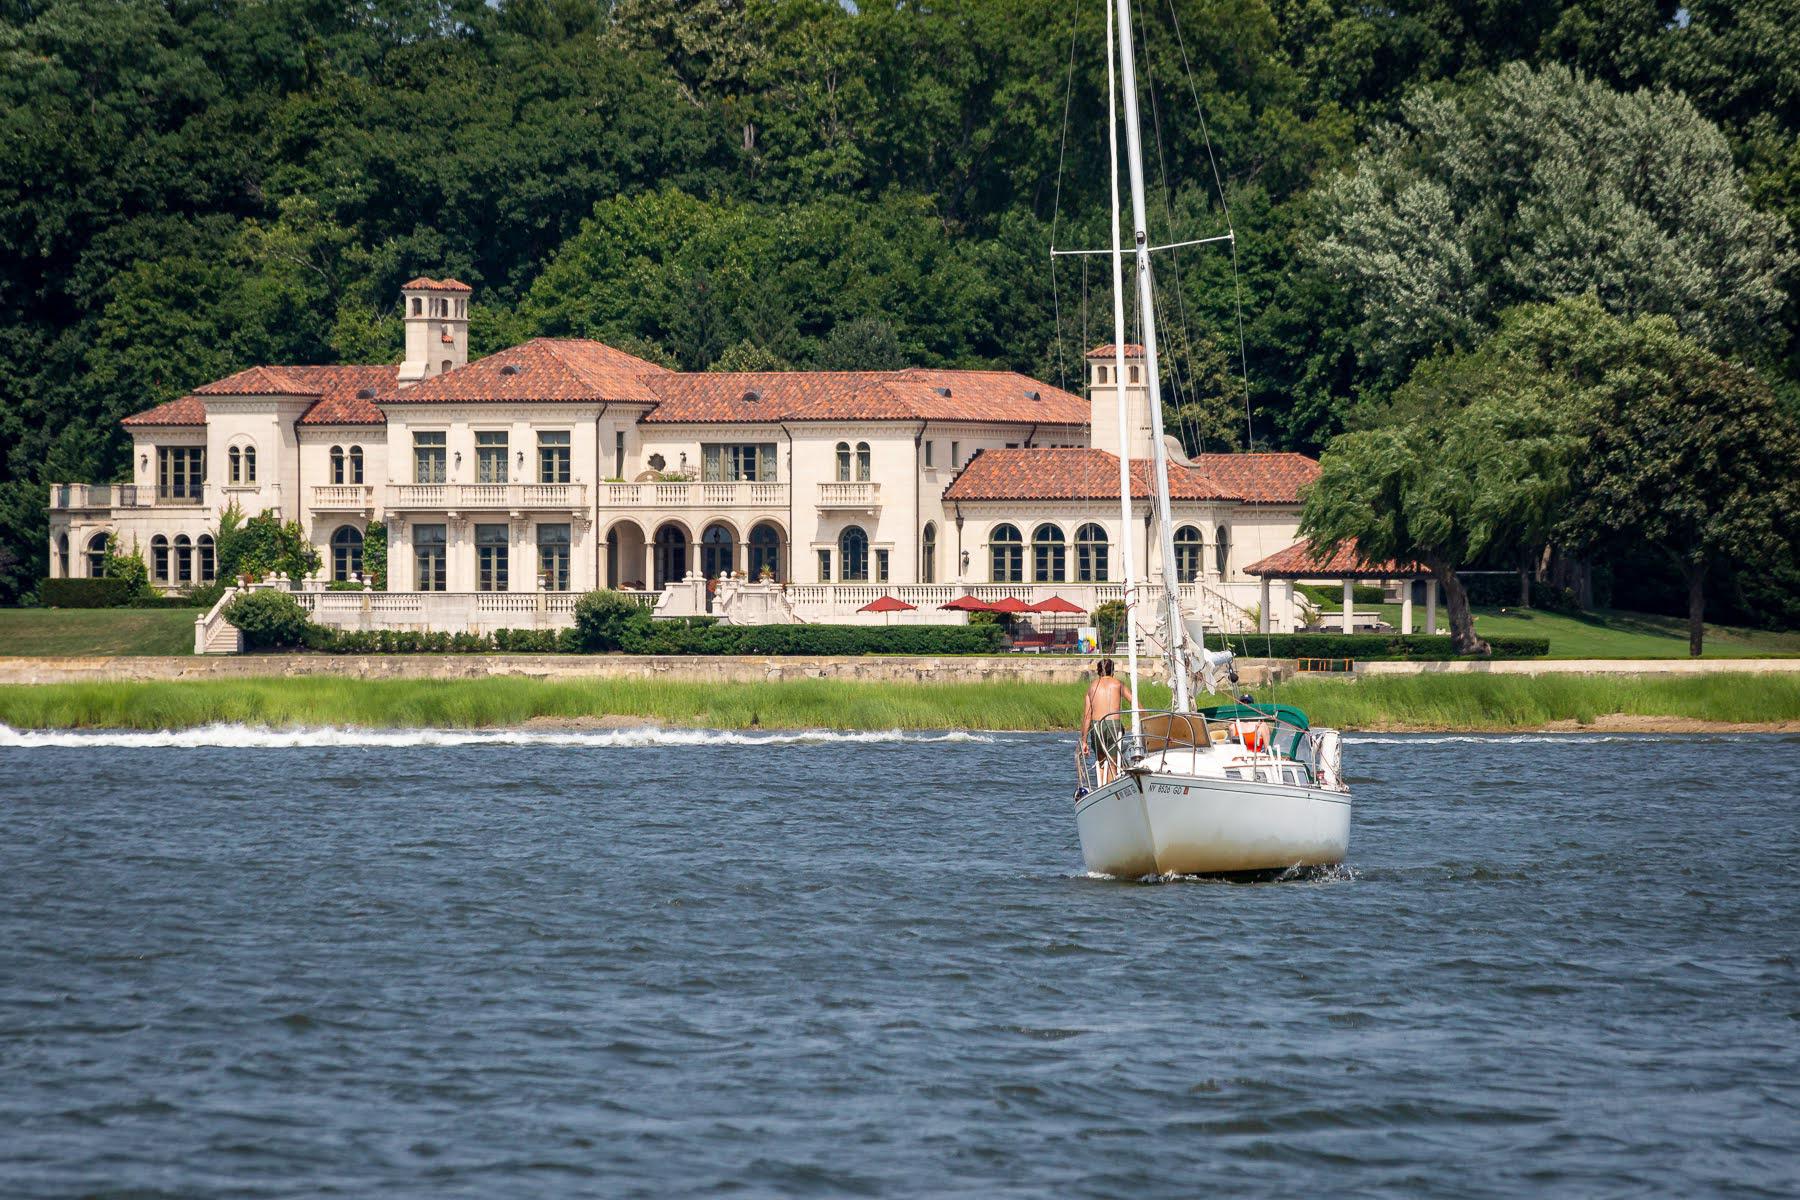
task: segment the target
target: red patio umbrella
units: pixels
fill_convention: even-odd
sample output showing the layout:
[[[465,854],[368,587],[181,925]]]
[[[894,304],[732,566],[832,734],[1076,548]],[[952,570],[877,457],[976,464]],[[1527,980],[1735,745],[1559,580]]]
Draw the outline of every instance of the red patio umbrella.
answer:
[[[965,595],[939,606],[943,609],[947,609],[973,612],[978,611],[995,611],[991,605],[971,595]]]
[[[1029,607],[1029,611],[1046,614],[1085,614],[1087,610],[1064,598],[1054,595]]]
[[[989,610],[999,613],[1018,614],[1034,611],[1033,607],[1014,597],[1006,597],[989,605]]]
[[[916,606],[894,597],[885,595],[863,606],[857,611],[864,612],[884,613],[915,610]]]

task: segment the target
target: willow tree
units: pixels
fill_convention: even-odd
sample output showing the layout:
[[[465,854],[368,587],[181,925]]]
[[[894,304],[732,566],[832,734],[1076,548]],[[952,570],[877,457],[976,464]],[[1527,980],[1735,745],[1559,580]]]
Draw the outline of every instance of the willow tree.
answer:
[[[1483,399],[1337,437],[1322,456],[1320,475],[1305,497],[1300,532],[1325,554],[1351,541],[1366,560],[1419,564],[1443,588],[1454,650],[1462,655],[1486,655],[1492,648],[1475,631],[1467,594],[1456,572],[1490,550],[1509,548],[1548,530],[1568,489],[1569,465],[1579,444],[1567,431],[1566,412],[1517,394]],[[1469,359],[1446,367],[1435,385],[1463,388],[1493,368],[1491,362]]]

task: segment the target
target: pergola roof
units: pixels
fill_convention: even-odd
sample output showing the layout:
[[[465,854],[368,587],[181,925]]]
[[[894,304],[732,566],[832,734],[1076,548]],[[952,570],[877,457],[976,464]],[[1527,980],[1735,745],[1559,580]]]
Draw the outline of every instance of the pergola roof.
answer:
[[[1271,578],[1304,579],[1330,578],[1345,579],[1387,579],[1425,576],[1428,572],[1416,564],[1399,564],[1392,560],[1371,560],[1364,556],[1356,542],[1352,540],[1341,544],[1328,554],[1322,553],[1309,541],[1299,542],[1244,568],[1246,574]]]

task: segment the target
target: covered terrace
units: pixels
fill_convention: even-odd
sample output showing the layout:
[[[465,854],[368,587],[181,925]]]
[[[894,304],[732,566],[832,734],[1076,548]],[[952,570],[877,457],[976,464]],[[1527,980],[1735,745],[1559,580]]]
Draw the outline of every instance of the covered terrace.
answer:
[[[1435,631],[1438,601],[1438,583],[1422,566],[1367,558],[1354,541],[1344,543],[1324,554],[1309,541],[1301,541],[1246,567],[1245,573],[1261,580],[1260,632],[1270,632],[1269,618],[1272,580],[1281,579],[1298,582],[1341,581],[1343,597],[1341,627],[1344,634],[1354,633],[1354,585],[1358,582],[1397,580],[1403,582],[1400,633],[1407,634],[1414,632],[1414,581],[1425,580],[1426,632]]]

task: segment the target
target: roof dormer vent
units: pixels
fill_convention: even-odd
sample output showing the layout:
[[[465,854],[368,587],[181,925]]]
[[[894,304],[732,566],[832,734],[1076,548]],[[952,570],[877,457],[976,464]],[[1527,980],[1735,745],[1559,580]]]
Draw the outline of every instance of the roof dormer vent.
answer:
[[[1025,391],[1026,398],[1035,402],[1041,402],[1042,398],[1040,391],[1034,389]]]
[[[503,376],[513,376],[519,374],[519,367],[515,364],[506,364],[501,367],[499,373]]]
[[[946,386],[937,386],[932,389],[941,396],[947,398],[951,396],[951,389]]]
[[[753,389],[744,392],[740,398],[741,401],[747,403],[754,403],[759,402],[762,398],[760,391]]]
[[[356,395],[357,399],[364,400],[373,400],[376,394],[374,389],[368,388],[359,389]]]

